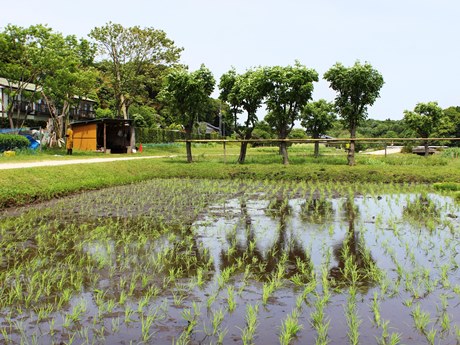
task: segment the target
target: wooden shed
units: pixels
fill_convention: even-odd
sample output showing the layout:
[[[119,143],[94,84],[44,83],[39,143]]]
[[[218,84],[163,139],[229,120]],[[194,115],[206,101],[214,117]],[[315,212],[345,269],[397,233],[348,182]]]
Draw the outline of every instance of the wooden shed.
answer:
[[[105,118],[103,119],[97,119],[74,122],[71,125],[73,131],[74,149],[78,150],[95,151],[102,151],[108,153],[131,153],[133,148],[135,147],[135,138],[133,120],[121,119],[111,119]]]

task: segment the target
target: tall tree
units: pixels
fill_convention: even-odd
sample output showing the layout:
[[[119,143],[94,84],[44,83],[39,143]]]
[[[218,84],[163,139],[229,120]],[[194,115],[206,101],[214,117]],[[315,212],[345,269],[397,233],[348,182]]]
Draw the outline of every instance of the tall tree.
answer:
[[[336,115],[334,111],[334,105],[330,103],[323,99],[321,99],[315,102],[307,104],[307,106],[303,108],[301,115],[301,125],[305,128],[308,133],[312,135],[313,139],[319,139],[320,135],[325,133],[332,128],[336,119]],[[315,140],[314,147],[314,156],[317,157],[319,156],[319,142]]]
[[[126,119],[129,107],[139,96],[148,96],[148,85],[155,84],[152,80],[152,75],[156,75],[152,72],[153,66],[170,66],[176,64],[180,58],[180,54],[183,49],[175,46],[173,41],[169,39],[164,31],[151,28],[141,28],[137,26],[126,28],[119,24],[110,22],[104,26],[95,28],[90,32],[90,36],[98,43],[102,57],[110,60],[110,79],[113,89],[116,105],[116,110],[118,115]]]
[[[451,123],[450,130],[449,128],[448,132],[444,134],[449,137],[460,138],[460,107],[458,106],[452,106],[443,110],[445,115],[446,115],[447,120]],[[451,143],[452,145],[456,146],[460,146],[460,141],[456,141]]]
[[[1,54],[0,75],[8,80],[10,101],[7,107],[7,111],[11,127],[14,127],[12,110],[15,102],[23,101],[26,89],[30,92],[31,86],[35,84],[33,99],[43,97],[50,111],[50,115],[54,121],[55,134],[59,140],[62,131],[58,117],[58,111],[65,114],[73,102],[78,101],[78,97],[86,97],[94,87],[95,81],[95,71],[90,68],[94,57],[95,49],[87,40],[79,40],[74,36],[64,36],[43,25],[35,25],[25,28],[9,25],[0,35],[0,48]],[[15,119],[22,120],[17,115]]]
[[[368,63],[362,64],[358,61],[351,67],[344,67],[341,63],[337,63],[324,74],[324,79],[330,83],[330,87],[338,93],[335,99],[335,105],[337,110],[350,134],[350,146],[347,157],[349,165],[355,165],[355,141],[357,128],[363,120],[367,119],[367,107],[373,105],[376,100],[380,95],[380,90],[384,83],[382,75]]]
[[[282,67],[278,66],[270,67],[264,69],[265,78],[266,100],[266,105],[269,112],[265,119],[275,130],[279,139],[286,139],[294,126],[296,120],[298,120],[301,111],[311,99],[313,90],[313,82],[318,80],[318,74],[314,69],[309,69],[297,62],[294,66],[290,66]],[[280,141],[280,152],[283,158],[283,164],[289,164],[287,146],[286,141]]]
[[[442,122],[444,115],[442,108],[438,106],[438,102],[430,102],[426,103],[418,103],[415,107],[413,111],[405,110],[403,119],[407,126],[415,132],[419,136],[423,138],[429,138],[431,134],[437,130]],[[429,141],[424,139],[425,156],[429,156]]]
[[[25,28],[13,25],[7,25],[4,30],[0,34],[0,76],[6,79],[8,84],[8,102],[6,105],[6,111],[11,128],[20,127],[24,119],[20,120],[19,113],[16,117],[17,121],[15,124],[14,111],[14,106],[26,98],[26,89],[35,94],[40,94],[41,88],[36,85],[34,90],[31,90],[31,84],[36,82],[42,70],[41,60],[44,61],[44,52],[46,45],[43,43],[44,39],[50,35],[51,29],[41,25],[30,26],[29,28]],[[35,99],[37,96],[28,94],[28,98]]]
[[[180,123],[184,128],[186,135],[186,139],[191,139],[194,125],[200,120],[210,101],[210,95],[214,89],[215,80],[211,72],[203,64],[199,69],[190,73],[186,70],[182,68],[175,69],[166,76],[165,84],[158,97],[162,101],[168,106],[173,117],[176,123]],[[187,156],[187,160],[190,164],[192,161],[191,142],[187,141],[186,146]]]
[[[55,122],[55,127],[58,140],[63,132],[64,121],[69,121],[68,117],[71,106],[77,107],[81,99],[89,97],[95,98],[96,81],[98,73],[92,66],[94,60],[95,48],[90,42],[84,39],[79,40],[73,35],[64,37],[60,34],[52,34],[46,42],[48,49],[48,53],[42,67],[42,70],[38,78],[42,89],[42,94],[47,104],[53,119],[57,119],[59,115],[62,119]]]
[[[233,129],[242,140],[238,162],[243,165],[246,155],[248,142],[244,140],[248,140],[252,138],[252,133],[258,120],[257,115],[257,110],[261,107],[265,94],[265,78],[263,70],[260,68],[247,70],[244,74],[238,75],[234,69],[222,75],[219,85],[221,92],[219,98],[230,105],[230,112],[233,119]],[[241,116],[242,112],[246,112],[246,117],[244,120]]]

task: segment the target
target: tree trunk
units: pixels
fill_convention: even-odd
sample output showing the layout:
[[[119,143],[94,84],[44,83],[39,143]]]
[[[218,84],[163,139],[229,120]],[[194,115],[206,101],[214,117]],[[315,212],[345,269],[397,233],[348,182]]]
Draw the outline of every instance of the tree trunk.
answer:
[[[280,147],[281,153],[283,160],[283,165],[288,165],[289,163],[288,157],[287,144],[285,141],[281,141],[283,142],[280,142]]]
[[[429,145],[428,145],[429,143],[427,139],[425,142],[424,140],[424,144],[425,152],[424,156],[427,157],[429,156]]]
[[[319,143],[320,142],[316,141],[314,143],[314,157],[317,158],[319,157]],[[320,137],[317,135],[313,135],[314,140],[315,139],[317,139]]]
[[[193,162],[192,153],[192,144],[190,141],[186,141],[186,147],[187,161],[188,163],[192,163]],[[192,136],[192,129],[193,125],[189,127],[188,126],[185,128],[186,138],[186,140],[191,140]]]
[[[123,119],[128,119],[127,112],[126,102],[125,98],[123,94],[120,94],[120,106],[121,114],[123,115]]]
[[[245,161],[246,154],[247,150],[248,142],[241,142],[240,154],[238,159],[238,163],[241,164],[243,164]]]
[[[347,156],[348,164],[350,166],[354,166],[355,164],[355,140],[350,140],[350,145]],[[351,136],[351,138],[355,138],[356,132],[356,127],[352,128],[350,132]]]

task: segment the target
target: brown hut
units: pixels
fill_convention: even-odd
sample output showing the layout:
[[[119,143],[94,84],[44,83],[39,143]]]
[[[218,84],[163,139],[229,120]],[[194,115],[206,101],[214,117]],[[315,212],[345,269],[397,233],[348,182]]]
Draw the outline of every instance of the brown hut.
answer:
[[[135,145],[135,140],[133,120],[121,119],[96,119],[74,122],[71,125],[73,131],[74,149],[78,150],[95,151],[102,151],[108,153],[131,153]]]

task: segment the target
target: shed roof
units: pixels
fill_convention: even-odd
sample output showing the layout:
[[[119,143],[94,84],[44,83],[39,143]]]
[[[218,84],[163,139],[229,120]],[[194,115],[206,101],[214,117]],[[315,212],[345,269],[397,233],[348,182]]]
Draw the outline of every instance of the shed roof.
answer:
[[[132,119],[118,119],[106,118],[103,118],[99,119],[93,119],[78,121],[72,122],[71,125],[74,126],[84,125],[93,123],[98,124],[98,123],[115,124],[121,124],[130,125],[132,124],[134,120]]]

